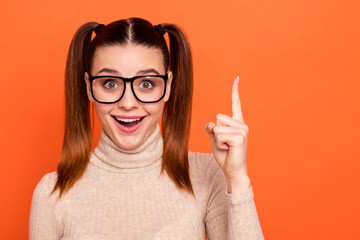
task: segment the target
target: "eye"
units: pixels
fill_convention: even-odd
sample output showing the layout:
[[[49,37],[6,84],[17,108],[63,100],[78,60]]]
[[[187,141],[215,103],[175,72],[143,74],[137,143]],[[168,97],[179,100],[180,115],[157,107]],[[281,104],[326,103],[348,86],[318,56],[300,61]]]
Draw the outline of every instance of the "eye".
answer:
[[[153,83],[149,80],[143,80],[140,85],[141,88],[145,89],[149,89],[153,87]]]
[[[111,79],[108,79],[104,81],[103,84],[104,87],[109,89],[113,89],[117,87],[118,87],[118,86],[117,82]]]

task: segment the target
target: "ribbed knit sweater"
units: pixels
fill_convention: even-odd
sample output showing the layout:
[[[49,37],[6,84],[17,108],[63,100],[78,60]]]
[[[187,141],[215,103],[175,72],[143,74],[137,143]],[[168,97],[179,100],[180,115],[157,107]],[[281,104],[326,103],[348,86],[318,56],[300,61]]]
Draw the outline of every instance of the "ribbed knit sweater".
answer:
[[[51,195],[57,176],[56,172],[48,173],[43,177],[34,190],[31,208],[29,240],[128,240],[147,239],[156,240],[205,239],[205,232],[209,240],[264,239],[255,206],[252,187],[239,194],[228,194],[227,189],[227,184],[224,174],[211,154],[189,152],[190,176],[195,196],[178,189],[165,172],[160,174],[163,149],[163,143],[158,124],[155,131],[137,150],[127,151],[119,148],[106,134],[102,129],[99,144],[91,154],[90,161],[82,178],[66,193],[58,199],[58,191]]]

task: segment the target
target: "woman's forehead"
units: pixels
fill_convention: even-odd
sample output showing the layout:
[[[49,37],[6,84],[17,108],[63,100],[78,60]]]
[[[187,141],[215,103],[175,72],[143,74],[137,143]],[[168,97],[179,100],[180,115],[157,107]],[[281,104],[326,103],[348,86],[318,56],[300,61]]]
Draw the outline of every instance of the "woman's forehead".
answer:
[[[129,44],[124,46],[120,45],[114,45],[102,47],[98,48],[95,52],[92,64],[92,74],[95,74],[104,68],[111,69],[117,72],[122,75],[129,75],[131,76],[142,70],[147,69],[154,69],[164,75],[164,66],[163,57],[160,49],[155,48],[151,48],[141,45],[135,45]]]

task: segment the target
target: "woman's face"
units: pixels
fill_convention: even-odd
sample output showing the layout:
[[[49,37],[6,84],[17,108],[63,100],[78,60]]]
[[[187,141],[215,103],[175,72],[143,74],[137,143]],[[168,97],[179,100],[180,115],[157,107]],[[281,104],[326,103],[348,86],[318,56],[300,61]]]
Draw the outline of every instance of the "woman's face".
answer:
[[[136,149],[153,133],[162,113],[163,105],[169,98],[172,77],[172,73],[168,72],[168,81],[166,87],[166,95],[161,101],[154,103],[143,103],[138,101],[131,90],[130,83],[126,83],[126,90],[121,100],[116,103],[110,104],[102,104],[97,102],[91,97],[90,86],[87,72],[85,75],[89,99],[94,103],[96,112],[99,119],[106,134],[120,147],[127,150]],[[160,49],[146,47],[141,45],[135,46],[130,44],[125,46],[116,45],[103,47],[96,50],[92,64],[91,75],[94,76],[108,75],[129,78],[139,75],[162,75],[166,74],[166,69],[164,69],[163,58]]]

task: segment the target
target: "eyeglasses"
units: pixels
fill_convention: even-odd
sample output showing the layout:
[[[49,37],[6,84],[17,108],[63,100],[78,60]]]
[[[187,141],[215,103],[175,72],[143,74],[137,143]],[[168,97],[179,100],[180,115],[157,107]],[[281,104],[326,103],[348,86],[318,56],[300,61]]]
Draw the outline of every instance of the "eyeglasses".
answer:
[[[166,87],[167,75],[144,75],[142,76],[135,76],[131,78],[127,78],[116,76],[89,76],[89,78],[91,89],[91,93],[93,97],[97,102],[105,104],[110,104],[118,102],[123,96],[126,90],[126,82],[131,82],[131,89],[136,99],[141,102],[146,103],[152,103],[159,102],[165,95]]]

